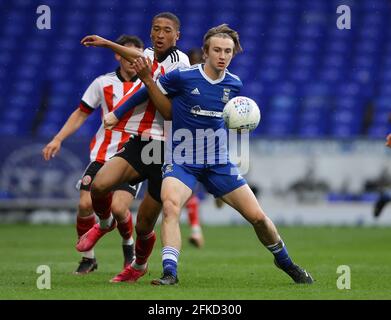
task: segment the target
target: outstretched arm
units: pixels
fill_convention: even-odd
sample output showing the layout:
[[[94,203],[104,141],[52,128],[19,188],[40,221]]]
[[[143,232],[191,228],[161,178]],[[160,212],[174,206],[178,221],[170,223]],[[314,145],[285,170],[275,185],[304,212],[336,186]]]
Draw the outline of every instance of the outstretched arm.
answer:
[[[171,106],[172,108],[171,102],[162,92],[157,85],[153,79],[151,73],[151,61],[143,57],[135,60],[134,63],[135,68],[139,77],[143,82],[148,90],[148,94],[154,105],[159,112],[165,120],[172,120]]]
[[[126,113],[134,108],[138,105],[148,100],[148,90],[144,87],[140,89],[124,102],[122,101],[119,102],[114,111],[107,113],[104,117],[104,127],[107,129],[113,129],[119,121]]]
[[[171,120],[171,102],[161,91],[153,80],[151,70],[151,63],[149,59],[147,60],[144,58],[139,58],[134,61],[134,65],[138,75],[145,85],[145,86],[132,95],[128,100],[118,107],[116,107],[115,111],[109,113],[104,116],[104,125],[106,129],[113,129],[124,115],[133,108],[150,98],[156,108],[165,120]]]
[[[81,44],[82,44],[87,47],[91,46],[98,47],[103,47],[108,48],[112,50],[116,53],[123,57],[125,59],[130,62],[131,62],[135,61],[133,60],[139,57],[143,57],[143,54],[135,48],[123,46],[102,37],[95,35],[87,35],[81,40]]]
[[[80,109],[76,109],[71,115],[66,122],[62,128],[52,140],[46,145],[42,151],[43,156],[46,161],[50,160],[53,157],[57,154],[61,147],[62,142],[68,137],[78,130],[86,120],[90,114],[84,112]]]

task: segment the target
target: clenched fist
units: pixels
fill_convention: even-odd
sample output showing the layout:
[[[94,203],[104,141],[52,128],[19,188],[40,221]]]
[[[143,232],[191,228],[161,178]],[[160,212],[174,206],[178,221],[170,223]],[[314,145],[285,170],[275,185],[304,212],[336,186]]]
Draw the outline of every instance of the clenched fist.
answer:
[[[109,112],[111,113],[107,113],[104,117],[104,125],[105,129],[113,129],[115,126],[119,121],[118,119],[113,112]]]

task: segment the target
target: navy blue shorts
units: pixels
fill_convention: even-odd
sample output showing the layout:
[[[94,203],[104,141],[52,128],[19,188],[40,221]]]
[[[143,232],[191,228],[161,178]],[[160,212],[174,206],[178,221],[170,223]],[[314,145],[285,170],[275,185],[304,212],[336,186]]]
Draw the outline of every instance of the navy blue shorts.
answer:
[[[199,166],[191,166],[184,164],[179,165],[174,163],[172,164],[164,164],[162,168],[163,174],[163,179],[167,177],[175,177],[186,185],[192,190],[194,191],[197,181],[201,182],[209,193],[213,195],[217,198],[227,194],[232,191],[248,183],[240,174],[238,168],[232,163],[229,162],[226,164],[205,165]]]

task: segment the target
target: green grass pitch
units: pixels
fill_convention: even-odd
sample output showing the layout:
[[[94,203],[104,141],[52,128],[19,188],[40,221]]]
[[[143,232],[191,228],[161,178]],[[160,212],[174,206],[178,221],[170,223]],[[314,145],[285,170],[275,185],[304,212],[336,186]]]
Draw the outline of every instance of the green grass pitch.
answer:
[[[303,266],[311,272],[316,281],[313,285],[295,285],[288,276],[274,267],[271,254],[259,244],[251,226],[205,227],[206,246],[202,250],[191,247],[186,241],[189,230],[184,226],[182,231],[183,245],[180,257],[179,270],[180,285],[167,287],[155,287],[149,284],[153,278],[160,276],[161,268],[160,251],[161,247],[159,237],[150,260],[149,272],[135,284],[110,284],[109,279],[121,270],[122,263],[121,240],[117,230],[102,238],[95,249],[99,266],[97,271],[85,276],[76,276],[72,274],[80,257],[74,248],[75,240],[75,231],[73,226],[62,226],[0,225],[0,299],[131,299],[136,300],[185,299],[250,300],[273,299],[391,299],[391,228],[305,227],[281,227],[279,230],[294,261]],[[51,270],[51,290],[37,290],[36,281],[40,275],[36,272],[38,265],[48,265]],[[336,268],[340,265],[348,265],[351,270],[351,290],[339,290],[336,285],[338,276]]]

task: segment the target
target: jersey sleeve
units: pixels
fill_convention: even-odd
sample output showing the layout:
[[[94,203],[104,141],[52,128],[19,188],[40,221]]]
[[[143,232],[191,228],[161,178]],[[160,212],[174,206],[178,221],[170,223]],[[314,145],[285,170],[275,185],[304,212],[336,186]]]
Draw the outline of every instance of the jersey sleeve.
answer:
[[[182,54],[178,63],[178,68],[189,68],[190,66],[190,62],[188,56],[185,54],[183,54],[183,56]]]
[[[101,102],[101,94],[100,85],[98,79],[95,79],[90,85],[87,89],[83,95],[79,108],[83,111],[87,113],[91,113],[100,106]]]
[[[175,70],[168,73],[163,76],[159,77],[157,81],[157,85],[163,94],[168,95],[173,95],[177,94],[180,90],[181,81],[180,80],[180,72],[177,68]]]
[[[154,59],[154,52],[152,48],[146,48],[143,53],[146,58],[149,58],[152,62]]]
[[[241,80],[239,80],[237,86],[237,95],[239,95],[243,87],[243,84]]]
[[[179,55],[179,60],[169,65],[169,66],[166,71],[169,72],[181,68],[188,68],[190,67],[190,63],[189,59],[187,55],[181,52]]]

